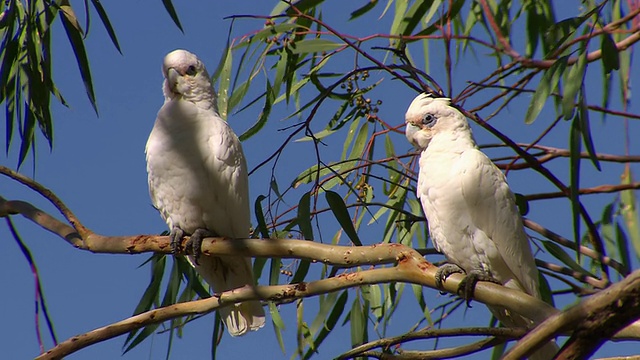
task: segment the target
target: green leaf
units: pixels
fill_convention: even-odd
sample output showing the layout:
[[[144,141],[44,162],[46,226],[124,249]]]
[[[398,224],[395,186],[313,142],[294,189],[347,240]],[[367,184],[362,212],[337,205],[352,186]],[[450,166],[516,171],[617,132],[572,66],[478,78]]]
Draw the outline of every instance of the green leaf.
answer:
[[[269,285],[277,285],[279,284],[280,272],[282,266],[282,262],[280,258],[271,258],[270,270],[269,279]]]
[[[366,316],[365,311],[359,299],[357,297],[353,302],[350,313],[349,322],[350,320],[351,338],[351,343],[352,347],[354,347],[364,343],[367,341],[367,320]]]
[[[558,245],[550,241],[542,240],[541,242],[546,250],[553,256],[559,260],[573,270],[583,275],[593,277],[597,277],[583,268],[577,263]]]
[[[317,349],[327,336],[333,329],[344,311],[346,302],[348,299],[348,291],[345,290],[341,293],[336,302],[331,312],[324,323],[324,325],[315,339],[313,347]],[[303,359],[309,359],[313,355],[314,351],[310,350],[304,355]]]
[[[185,32],[184,31],[180,22],[176,11],[173,5],[171,0],[162,0],[162,2],[167,12],[175,24],[179,29],[183,34]]]
[[[91,0],[93,5],[101,20],[112,42],[120,54],[122,53],[116,34],[113,28],[106,12],[104,8],[99,0]]]
[[[311,207],[310,200],[310,192],[306,192],[300,199],[298,204],[297,221],[298,226],[302,235],[304,239],[308,240],[312,240],[314,239],[312,226],[311,222],[311,218],[310,207]]]
[[[266,92],[265,104],[264,105],[257,122],[250,128],[239,137],[240,141],[244,141],[248,139],[259,132],[263,128],[267,121],[271,112],[272,106],[274,102],[275,95],[274,90],[271,86],[270,82],[267,78],[266,87],[267,87]]]
[[[383,312],[384,310],[382,300],[382,294],[380,289],[380,285],[376,284],[370,284],[369,287],[369,298],[371,313],[376,317],[376,321],[379,321],[383,316]]]
[[[576,63],[574,64],[566,75],[564,83],[564,92],[562,98],[562,110],[565,121],[573,118],[576,101],[576,96],[578,96],[583,85],[587,67],[587,59],[586,42],[584,42],[581,48],[581,51]]]
[[[353,140],[352,148],[351,152],[349,156],[350,159],[361,159],[364,155],[364,149],[368,141],[369,135],[368,126],[369,128],[369,122],[364,122],[360,128],[358,133],[354,141]]]
[[[254,212],[256,216],[257,223],[258,223],[254,233],[259,233],[262,238],[269,238],[270,236],[266,223],[263,210],[262,211],[262,206],[261,202],[267,198],[263,195],[259,195],[256,200],[254,204]]]
[[[414,295],[423,314],[425,319],[427,320],[430,325],[433,325],[433,323],[429,309],[424,297],[423,293],[423,289],[422,285],[412,284],[412,289],[414,293]]]
[[[271,37],[281,34],[295,31],[299,29],[306,30],[297,24],[283,23],[285,24],[277,24],[273,25],[265,26],[265,28],[254,35],[250,39],[251,43],[259,42]],[[236,49],[243,46],[246,46],[247,42],[241,42],[240,44],[236,45]]]
[[[289,15],[293,15],[297,14],[297,11],[304,13],[308,10],[312,9],[316,7],[321,4],[324,0],[300,0],[298,1],[293,3],[293,5],[297,10],[298,11],[295,10],[291,7],[287,7],[286,10],[286,14]]]
[[[313,231],[311,221],[311,215],[310,210],[311,206],[310,201],[310,192],[306,192],[301,198],[298,204],[297,221],[296,221],[303,238],[307,240],[313,241]],[[310,266],[310,262],[307,260],[299,260],[299,265],[293,278],[290,283],[299,283],[304,281]]]
[[[612,37],[609,33],[603,33],[601,39],[601,48],[602,58],[601,58],[604,70],[607,74],[614,70],[620,70],[620,59],[617,47]]]
[[[397,32],[392,34],[408,36],[413,32],[433,3],[433,0],[426,0],[424,1],[417,1],[413,3],[404,16],[404,17],[400,22],[396,30]]]
[[[236,88],[234,88],[228,103],[228,112],[233,114],[233,111],[244,98],[248,91],[251,82],[251,78],[241,84]]]
[[[615,235],[616,233],[616,243],[618,247],[618,252],[620,256],[620,260],[626,271],[620,272],[622,277],[628,276],[629,271],[627,270],[631,267],[631,262],[629,250],[629,242],[624,230],[619,222],[616,222]]]
[[[35,117],[31,110],[25,105],[25,113],[22,136],[23,141],[22,141],[19,152],[19,157],[18,166],[20,166],[24,161],[34,141]]]
[[[361,117],[356,117],[351,123],[344,142],[342,155],[341,156],[341,160],[346,160],[347,158],[347,152],[349,148],[353,141],[353,139],[356,134],[359,125],[361,120]],[[369,122],[365,122],[366,125]]]
[[[150,310],[159,298],[160,287],[162,280],[166,263],[166,257],[162,254],[155,254],[150,257],[151,262],[151,278],[149,284],[135,309],[132,315],[136,315],[144,312]],[[125,345],[130,344],[124,351],[125,353],[132,349],[157,328],[157,326],[150,331],[146,331],[146,335],[141,338],[142,334],[136,338],[136,341],[132,342],[131,341],[138,332],[139,329],[132,330],[128,335],[125,341]]]
[[[347,45],[343,43],[337,43],[333,41],[325,39],[310,39],[297,42],[293,43],[290,48],[292,53],[295,54],[312,53],[329,51]]]
[[[544,29],[544,22],[543,24],[544,17],[540,16],[538,13],[536,4],[535,3],[528,6],[527,11],[526,23],[527,37],[528,40],[526,44],[526,56],[531,58],[535,54],[538,44],[540,35]]]
[[[285,326],[278,309],[275,303],[271,302],[268,303],[273,326],[276,334],[277,340],[284,355],[286,352],[282,335],[282,331],[285,330]]]
[[[547,52],[551,52],[557,49],[572,35],[573,35],[580,25],[582,25],[588,18],[588,16],[582,16],[580,17],[575,17],[566,19],[552,25],[547,31],[545,35],[545,39],[548,44],[553,44],[551,49]]]
[[[529,207],[528,201],[526,199],[523,195],[519,193],[515,193],[515,200],[517,207],[518,205],[519,212],[521,216],[524,216],[528,214],[530,208]]]
[[[595,148],[591,134],[591,131],[589,119],[589,112],[587,102],[585,98],[586,92],[583,83],[581,90],[578,103],[579,109],[580,130],[581,130],[582,136],[586,149],[591,161],[594,166],[598,171],[602,171],[600,165]]]
[[[579,197],[580,175],[581,149],[581,128],[580,113],[576,114],[572,123],[570,134],[570,197],[572,213],[574,236],[577,248],[579,248],[581,240],[580,235],[580,206]],[[580,259],[580,252],[576,252],[577,258]]]
[[[216,77],[218,80],[218,87],[217,106],[220,117],[225,120],[228,120],[229,104],[229,95],[231,80],[231,76],[233,60],[232,51],[231,47],[227,47],[227,52],[220,64],[223,65],[216,70]]]
[[[87,56],[83,40],[83,35],[78,23],[69,6],[61,6],[61,11],[59,11],[62,23],[71,45],[77,61],[81,76],[83,80],[88,97],[97,116],[98,113],[97,104],[93,88],[92,75],[91,77],[90,67]]]
[[[620,196],[620,211],[623,217],[631,241],[636,252],[636,256],[640,259],[640,227],[637,206],[637,199],[634,190],[622,190]],[[633,176],[629,165],[627,164],[621,178],[621,184],[631,184],[633,181]]]
[[[431,25],[427,27],[419,32],[413,35],[415,37],[430,35],[442,28],[442,24],[447,22],[450,19],[455,19],[460,12],[463,6],[467,2],[464,0],[455,0],[451,5],[448,11],[441,16],[437,19],[431,22]],[[429,14],[425,17],[428,18]]]
[[[369,0],[365,5],[359,8],[352,12],[351,12],[350,16],[349,21],[353,20],[365,14],[371,10],[378,4],[378,0]]]
[[[333,213],[335,217],[338,221],[344,231],[350,239],[354,245],[359,246],[363,246],[354,227],[350,216],[345,204],[341,196],[337,193],[333,191],[326,191],[325,196],[326,196],[326,200]]]
[[[211,359],[214,360],[216,359],[216,354],[219,342],[220,337],[223,330],[222,320],[219,312],[216,312],[215,315],[214,325],[214,329],[212,334],[211,349]]]
[[[551,288],[545,276],[540,272],[538,272],[539,284],[539,288],[542,300],[551,305],[555,307],[555,305]]]
[[[527,113],[525,117],[525,124],[530,124],[534,122],[542,109],[548,97],[557,87],[560,77],[565,71],[567,64],[568,56],[564,56],[555,61],[553,65],[548,69],[545,72],[534,94],[527,110]]]

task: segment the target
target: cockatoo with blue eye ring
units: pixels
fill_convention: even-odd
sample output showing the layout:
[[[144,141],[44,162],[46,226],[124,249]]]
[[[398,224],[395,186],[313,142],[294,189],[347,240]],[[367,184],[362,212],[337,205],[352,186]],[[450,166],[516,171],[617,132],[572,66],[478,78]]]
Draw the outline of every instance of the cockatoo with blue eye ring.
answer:
[[[460,289],[468,301],[477,280],[492,281],[523,292],[540,299],[538,272],[515,200],[504,175],[477,146],[466,118],[460,111],[450,105],[450,99],[421,94],[414,99],[406,113],[406,138],[421,151],[419,162],[420,169],[417,186],[417,194],[427,218],[430,236],[436,249],[444,254],[450,263],[440,268],[435,279],[440,288],[447,276],[458,271],[468,274]],[[533,325],[531,321],[504,308],[490,307],[491,312],[507,327],[529,327]],[[557,351],[556,343],[549,343],[532,355],[531,359],[551,359]]]
[[[255,284],[250,260],[244,257],[199,255],[203,237],[216,236],[232,238],[248,238],[250,231],[250,218],[248,176],[247,166],[240,141],[231,128],[218,114],[215,93],[204,65],[194,54],[184,50],[175,50],[164,57],[163,70],[164,79],[163,89],[165,101],[159,112],[146,146],[146,154],[149,190],[152,201],[169,227],[174,253],[178,252],[183,235],[191,235],[187,245],[193,249],[187,258],[212,289],[217,293]],[[219,312],[231,336],[238,336],[263,327],[265,322],[265,313],[259,301],[251,301],[220,308]]]

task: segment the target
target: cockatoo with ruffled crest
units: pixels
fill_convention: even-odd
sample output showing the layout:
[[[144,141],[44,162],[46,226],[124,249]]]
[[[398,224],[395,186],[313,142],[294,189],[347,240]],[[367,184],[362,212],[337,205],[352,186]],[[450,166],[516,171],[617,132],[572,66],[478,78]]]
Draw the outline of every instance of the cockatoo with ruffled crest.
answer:
[[[184,234],[191,236],[187,244],[192,250],[188,258],[197,271],[211,287],[217,293],[255,284],[250,260],[244,257],[199,255],[202,239],[208,236],[218,236],[232,238],[248,238],[250,231],[250,215],[247,165],[239,139],[228,124],[218,114],[215,92],[203,63],[193,54],[184,50],[175,50],[164,57],[163,68],[164,81],[163,88],[165,101],[159,112],[146,146],[148,181],[152,202],[168,225],[174,253],[178,252]],[[259,301],[251,301],[221,308],[219,312],[231,336],[238,336],[263,327],[265,322],[265,313]]]
[[[435,98],[427,94],[421,94],[414,99],[406,113],[406,138],[421,151],[419,162],[420,169],[417,186],[417,194],[427,219],[430,236],[436,249],[444,254],[450,263],[440,268],[436,278],[439,288],[448,275],[457,272],[467,273],[460,289],[468,301],[477,280],[492,281],[523,292],[540,299],[538,272],[515,200],[504,175],[495,165],[477,146],[466,118],[460,111],[452,106],[449,98]],[[532,327],[531,321],[504,308],[489,307],[491,311],[506,327]],[[557,350],[555,343],[549,343],[532,355],[531,359],[552,359]]]

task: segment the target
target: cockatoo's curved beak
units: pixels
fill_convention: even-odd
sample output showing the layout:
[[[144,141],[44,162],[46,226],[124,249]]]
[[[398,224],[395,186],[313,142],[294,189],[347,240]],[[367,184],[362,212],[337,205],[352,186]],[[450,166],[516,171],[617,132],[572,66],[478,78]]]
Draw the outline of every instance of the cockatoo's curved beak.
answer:
[[[180,73],[175,69],[170,67],[167,71],[166,78],[168,86],[171,91],[175,93],[179,93],[177,90],[178,85],[180,77],[181,77]]]
[[[414,139],[415,135],[420,129],[420,128],[416,126],[409,122],[407,122],[406,125],[405,133],[407,138],[411,143],[412,145],[416,146]]]

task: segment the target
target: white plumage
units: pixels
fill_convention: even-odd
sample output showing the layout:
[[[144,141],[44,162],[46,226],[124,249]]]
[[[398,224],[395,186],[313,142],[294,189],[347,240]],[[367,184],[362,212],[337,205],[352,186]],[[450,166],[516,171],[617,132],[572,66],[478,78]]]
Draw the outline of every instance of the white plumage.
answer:
[[[180,242],[184,233],[189,235],[198,252],[202,237],[215,235],[231,238],[248,238],[250,230],[248,175],[246,162],[239,139],[227,123],[218,115],[215,93],[204,65],[195,55],[184,50],[175,50],[165,57],[163,66],[165,102],[159,112],[146,146],[146,153],[149,189],[153,203],[169,226],[173,242]],[[198,272],[217,293],[248,285],[255,286],[250,260],[242,257],[217,257],[204,255],[197,258],[197,265],[193,256],[189,256],[189,260]],[[230,335],[236,336],[261,328],[265,322],[264,312],[259,302],[253,301],[219,309]]]
[[[429,233],[436,249],[444,254],[448,260],[468,274],[483,279],[490,277],[507,287],[522,291],[537,298],[541,298],[538,286],[538,272],[514,197],[503,174],[484,153],[478,149],[465,116],[451,105],[448,98],[434,98],[426,94],[421,94],[413,100],[406,114],[406,136],[411,143],[422,151],[419,162],[420,168],[417,187],[417,193],[428,221]],[[531,327],[531,322],[517,314],[509,313],[506,309],[490,307],[491,311],[505,326]],[[531,358],[542,359],[552,358],[558,348],[552,342],[534,354]]]

